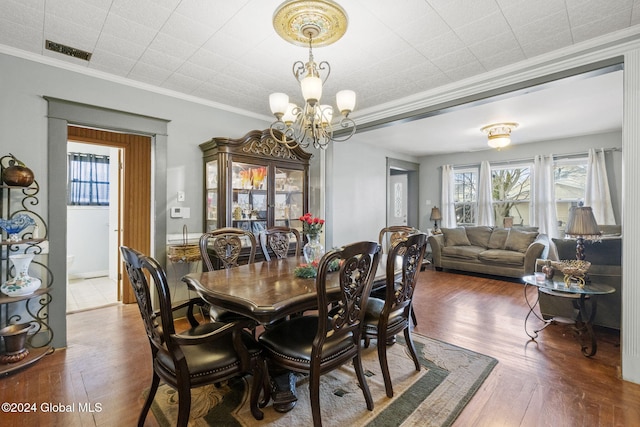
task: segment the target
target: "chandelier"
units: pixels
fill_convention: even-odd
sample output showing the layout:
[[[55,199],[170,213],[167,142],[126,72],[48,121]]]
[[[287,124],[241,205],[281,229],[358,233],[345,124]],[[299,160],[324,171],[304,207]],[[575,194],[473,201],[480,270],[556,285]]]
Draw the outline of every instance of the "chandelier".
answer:
[[[511,123],[498,123],[485,126],[480,129],[483,132],[487,134],[488,138],[488,145],[493,148],[500,149],[509,145],[511,141],[510,136],[512,130],[518,127],[518,123]]]
[[[315,63],[312,49],[314,42],[317,47],[333,43],[345,34],[348,20],[346,13],[341,7],[332,1],[308,0],[293,0],[281,4],[275,12],[273,18],[274,28],[282,38],[296,45],[309,45],[309,58],[307,62],[297,61],[293,64],[293,75],[299,83],[305,104],[301,107],[289,102],[289,96],[284,93],[272,93],[269,97],[270,109],[277,120],[270,125],[271,137],[290,148],[300,147],[306,148],[311,145],[317,149],[326,149],[330,142],[347,140],[355,133],[356,123],[348,117],[355,107],[356,95],[353,90],[341,90],[336,95],[336,103],[341,116],[339,122],[333,123],[334,111],[332,106],[320,103],[323,86],[329,76],[331,68],[328,62]],[[334,129],[345,129],[346,133],[342,137],[334,136]]]

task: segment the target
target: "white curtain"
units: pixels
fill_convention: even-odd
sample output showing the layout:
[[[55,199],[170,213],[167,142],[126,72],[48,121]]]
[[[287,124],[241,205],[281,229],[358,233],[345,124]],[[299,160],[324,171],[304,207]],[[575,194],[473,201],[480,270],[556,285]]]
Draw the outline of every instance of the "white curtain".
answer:
[[[616,225],[610,194],[608,181],[605,162],[605,154],[603,148],[597,152],[592,147],[588,153],[587,175],[586,179],[585,198],[584,206],[591,206],[593,212],[597,223],[601,225]]]
[[[444,165],[442,168],[442,203],[441,212],[442,218],[441,223],[441,227],[448,228],[454,228],[457,224],[455,215],[454,196],[454,191],[455,179],[453,167],[450,165]]]
[[[551,238],[561,238],[559,230],[556,209],[555,190],[554,192],[553,158],[552,154],[548,156],[536,155],[534,161],[532,191],[532,206],[531,225],[538,227],[540,233],[546,234]]]
[[[477,224],[487,226],[495,226],[495,217],[492,202],[492,181],[490,165],[488,161],[482,161],[480,168],[479,182],[477,195],[478,199],[478,207]]]

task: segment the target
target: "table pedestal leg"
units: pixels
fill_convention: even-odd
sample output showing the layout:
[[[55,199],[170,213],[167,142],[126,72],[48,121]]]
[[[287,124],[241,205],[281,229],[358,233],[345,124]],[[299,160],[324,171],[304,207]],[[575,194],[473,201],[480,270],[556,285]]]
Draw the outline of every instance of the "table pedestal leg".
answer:
[[[271,373],[271,387],[272,389],[271,396],[273,400],[273,406],[276,411],[282,413],[287,412],[294,408],[297,402],[296,389],[296,377],[293,372],[280,370],[270,369]]]

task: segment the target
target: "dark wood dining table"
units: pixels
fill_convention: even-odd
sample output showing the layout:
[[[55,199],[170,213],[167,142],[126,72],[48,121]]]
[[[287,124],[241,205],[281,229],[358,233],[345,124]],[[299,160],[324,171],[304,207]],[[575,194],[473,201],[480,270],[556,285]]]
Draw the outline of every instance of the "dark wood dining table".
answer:
[[[301,257],[290,257],[282,259],[276,259],[239,266],[235,268],[188,274],[181,279],[202,298],[211,304],[256,320],[260,324],[267,325],[290,315],[317,308],[317,298],[315,278],[297,278],[294,273],[295,268],[306,261]],[[382,255],[373,281],[378,282],[385,279],[386,269],[386,255]],[[328,283],[327,288],[330,295],[334,289],[336,296],[339,291],[337,280],[334,284]]]
[[[243,265],[229,269],[187,274],[181,279],[202,298],[208,303],[248,317],[265,326],[291,315],[317,308],[316,278],[297,278],[293,270],[305,261],[303,257],[290,257]],[[289,373],[275,373],[270,370],[273,384],[272,397],[276,411],[285,412],[293,408],[297,399],[295,388],[295,377]],[[382,255],[373,282],[383,286],[386,274],[386,255]],[[334,291],[337,299],[339,292],[339,285],[336,279],[336,283],[327,283],[329,298]],[[337,275],[328,275],[329,281],[334,276],[337,280]]]

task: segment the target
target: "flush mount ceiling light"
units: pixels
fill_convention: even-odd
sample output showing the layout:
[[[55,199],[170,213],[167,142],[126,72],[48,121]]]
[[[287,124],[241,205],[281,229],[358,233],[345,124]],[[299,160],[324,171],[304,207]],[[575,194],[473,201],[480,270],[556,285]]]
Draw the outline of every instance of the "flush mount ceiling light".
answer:
[[[312,46],[325,46],[333,43],[342,37],[347,29],[348,19],[345,10],[333,1],[307,0],[293,0],[282,3],[276,10],[273,16],[273,24],[276,31],[284,40],[299,46],[309,45],[309,62],[296,61],[293,65],[293,75],[300,84],[304,102],[302,108],[289,102],[289,96],[284,93],[272,93],[269,98],[270,108],[277,120],[270,125],[271,136],[289,148],[313,146],[317,148],[325,149],[331,141],[346,141],[356,132],[355,122],[347,116],[355,108],[356,93],[348,89],[340,91],[336,94],[336,103],[342,116],[337,126],[349,130],[345,137],[333,138],[333,106],[320,104],[323,86],[330,73],[330,65],[325,60],[317,64],[313,59]],[[280,131],[280,135],[276,136],[275,130]]]
[[[488,145],[493,148],[500,149],[510,144],[510,135],[512,130],[518,127],[518,123],[508,122],[510,123],[498,123],[485,126],[481,128],[481,131],[487,134],[488,138]]]

